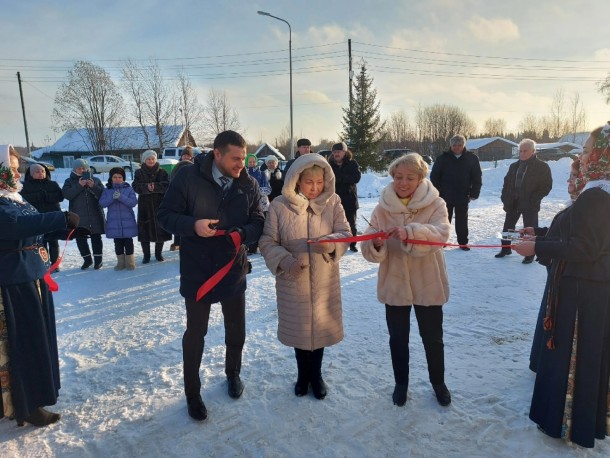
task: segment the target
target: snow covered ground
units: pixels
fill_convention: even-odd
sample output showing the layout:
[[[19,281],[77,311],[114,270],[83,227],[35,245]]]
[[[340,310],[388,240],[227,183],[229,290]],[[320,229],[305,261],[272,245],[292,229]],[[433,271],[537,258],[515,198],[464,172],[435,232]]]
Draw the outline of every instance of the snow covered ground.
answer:
[[[598,441],[592,451],[544,436],[528,418],[534,375],[528,370],[528,356],[545,278],[545,269],[536,263],[524,266],[518,254],[495,260],[497,249],[445,250],[451,288],[450,302],[445,306],[446,381],[454,400],[448,409],[438,405],[428,380],[424,354],[414,317],[412,323],[410,387],[406,407],[392,405],[393,379],[383,307],[376,299],[377,266],[366,262],[359,253],[346,254],[341,264],[345,341],[326,350],[322,371],[330,392],[323,402],[309,396],[297,399],[292,392],[297,370],[293,350],[277,342],[274,281],[259,254],[252,257],[253,268],[247,293],[247,337],[243,358],[242,378],[246,387],[241,400],[228,398],[224,373],[224,335],[220,307],[213,306],[202,371],[202,394],[210,415],[202,424],[188,418],[182,384],[181,339],[185,324],[184,304],[178,292],[178,252],[165,252],[166,262],[142,265],[138,246],[136,271],[114,272],[113,242],[105,239],[103,269],[80,271],[81,260],[74,242],[69,243],[60,273],[54,275],[61,289],[55,294],[62,383],[59,402],[53,409],[62,413],[62,421],[47,428],[17,427],[15,421],[0,420],[0,456],[117,457],[148,456],[232,456],[275,457],[430,456],[471,457],[610,456],[610,440]],[[504,216],[499,197],[510,160],[484,164],[482,197],[471,204],[470,217],[471,244],[497,244]],[[540,225],[546,225],[567,200],[566,184],[570,159],[550,162],[555,184],[540,213]],[[358,216],[369,217],[381,188],[390,178],[365,175],[359,187],[361,209]],[[57,170],[52,176],[61,184],[70,171]],[[364,229],[367,223],[359,217],[359,228]]]

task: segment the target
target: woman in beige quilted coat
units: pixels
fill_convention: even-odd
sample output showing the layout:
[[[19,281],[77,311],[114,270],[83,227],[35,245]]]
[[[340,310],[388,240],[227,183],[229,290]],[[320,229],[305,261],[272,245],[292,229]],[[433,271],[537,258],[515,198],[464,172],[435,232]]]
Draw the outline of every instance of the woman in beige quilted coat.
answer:
[[[315,398],[322,399],[326,396],[327,388],[321,374],[321,366],[325,347],[338,343],[343,339],[342,307],[339,271],[339,261],[348,248],[349,243],[307,243],[316,240],[350,237],[351,233],[339,196],[335,194],[335,177],[329,164],[321,155],[309,154],[297,158],[286,175],[282,193],[272,201],[268,211],[262,236],[259,241],[259,247],[268,268],[275,275],[279,324],[278,329],[278,339],[285,345],[294,347],[298,373],[295,391],[296,397],[307,394],[310,382]]]
[[[394,160],[388,170],[394,180],[382,190],[379,202],[373,212],[367,233],[386,231],[390,237],[386,240],[379,238],[361,243],[362,254],[369,262],[380,263],[377,292],[379,301],[385,304],[391,356],[395,380],[393,403],[403,407],[407,398],[409,370],[409,353],[410,311],[414,308],[427,359],[429,378],[439,403],[445,407],[451,403],[450,394],[444,382],[443,305],[450,295],[442,245],[438,246],[409,243],[409,239],[444,243],[449,239],[450,227],[446,205],[436,189],[427,178],[428,166],[419,154],[411,153]]]

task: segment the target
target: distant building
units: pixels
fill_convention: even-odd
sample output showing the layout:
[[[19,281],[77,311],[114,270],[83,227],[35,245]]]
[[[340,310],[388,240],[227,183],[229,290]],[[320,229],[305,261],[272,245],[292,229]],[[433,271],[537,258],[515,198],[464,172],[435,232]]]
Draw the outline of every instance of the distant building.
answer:
[[[53,163],[54,167],[71,168],[74,160],[83,157],[101,154],[114,155],[124,159],[139,162],[143,151],[152,149],[158,152],[164,147],[192,145],[197,146],[195,140],[190,132],[181,125],[169,125],[163,127],[163,139],[162,146],[154,126],[146,126],[143,131],[141,126],[115,128],[109,131],[108,140],[109,148],[103,151],[96,151],[91,144],[85,128],[68,130],[52,145],[32,151],[32,157],[41,160]]]
[[[513,148],[519,147],[517,143],[508,140],[500,137],[492,137],[488,138],[480,138],[467,140],[466,145],[466,149],[477,155],[480,161],[491,161],[505,159],[509,159],[513,157]]]
[[[588,138],[591,132],[577,132],[579,133],[568,134],[561,137],[558,141],[563,143],[567,142],[569,143],[576,144],[582,147]]]
[[[254,154],[258,159],[263,159],[271,155],[277,156],[278,161],[285,161],[286,159],[285,157],[279,150],[267,143],[263,143],[256,151]]]

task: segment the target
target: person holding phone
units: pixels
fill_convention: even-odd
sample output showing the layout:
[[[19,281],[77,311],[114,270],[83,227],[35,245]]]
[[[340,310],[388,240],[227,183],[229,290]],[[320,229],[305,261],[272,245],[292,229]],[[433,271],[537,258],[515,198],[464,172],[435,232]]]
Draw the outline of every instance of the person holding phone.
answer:
[[[69,202],[69,210],[79,215],[80,219],[79,226],[88,230],[91,238],[91,250],[88,245],[87,237],[77,236],[76,241],[79,251],[84,261],[80,269],[88,269],[92,264],[96,270],[102,268],[102,256],[103,244],[101,235],[105,233],[105,219],[103,210],[99,203],[99,200],[104,188],[99,179],[91,176],[89,165],[85,159],[76,159],[73,164],[73,171],[65,181],[62,190],[64,196]],[[93,258],[91,252],[93,250]]]

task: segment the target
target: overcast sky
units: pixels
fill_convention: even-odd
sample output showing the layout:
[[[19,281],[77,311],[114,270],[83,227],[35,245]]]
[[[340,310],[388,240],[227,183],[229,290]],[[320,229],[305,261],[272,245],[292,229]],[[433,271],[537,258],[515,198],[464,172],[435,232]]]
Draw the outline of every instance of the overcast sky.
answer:
[[[231,104],[236,108],[248,142],[273,141],[289,124],[288,26],[283,22],[256,14],[258,9],[286,19],[292,26],[294,137],[308,136],[315,144],[322,138],[337,139],[341,129],[342,109],[348,104],[348,39],[352,38],[352,59],[355,70],[364,58],[377,90],[383,117],[403,109],[412,121],[417,107],[438,103],[459,106],[481,126],[488,117],[505,118],[509,129],[514,131],[525,114],[547,114],[554,94],[562,88],[567,99],[578,93],[586,106],[588,127],[599,126],[610,118],[610,109],[595,85],[610,73],[610,7],[606,0],[270,0],[266,1],[210,0],[115,0],[93,1],[0,0],[3,37],[0,41],[0,143],[26,144],[16,73],[21,72],[30,140],[39,147],[62,136],[53,130],[51,115],[56,91],[76,60],[87,60],[105,68],[118,83],[120,63],[127,59],[157,59],[167,78],[174,78],[180,68],[189,76],[203,104],[210,88],[226,91]]]

